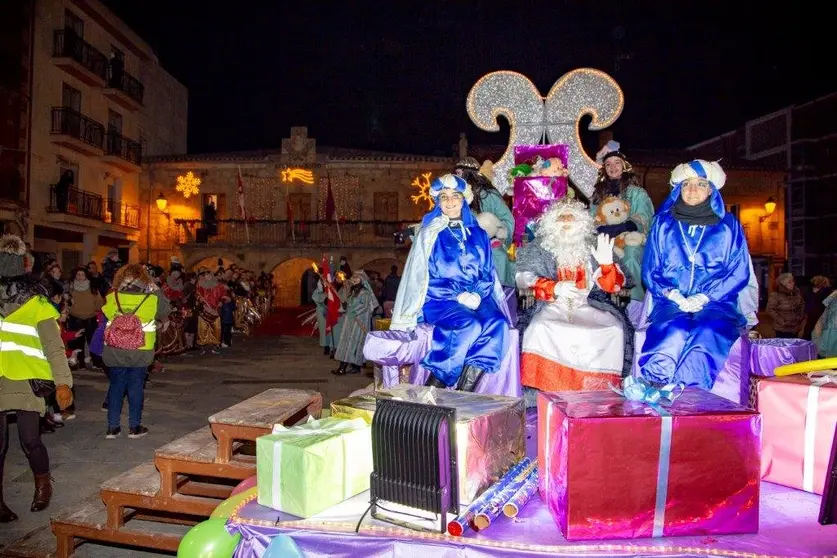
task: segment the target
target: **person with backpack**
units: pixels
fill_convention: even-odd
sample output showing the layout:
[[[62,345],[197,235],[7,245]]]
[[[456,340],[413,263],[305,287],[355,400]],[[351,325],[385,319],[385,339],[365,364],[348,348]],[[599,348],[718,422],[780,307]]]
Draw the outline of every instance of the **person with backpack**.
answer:
[[[138,438],[148,434],[148,429],[140,423],[144,394],[144,384],[148,368],[154,362],[157,322],[165,322],[170,312],[170,302],[156,285],[144,266],[140,264],[129,264],[119,269],[114,278],[112,291],[108,293],[102,311],[108,321],[105,328],[102,358],[109,371],[107,440],[121,435],[121,415],[123,399],[127,391],[129,410],[129,438]]]

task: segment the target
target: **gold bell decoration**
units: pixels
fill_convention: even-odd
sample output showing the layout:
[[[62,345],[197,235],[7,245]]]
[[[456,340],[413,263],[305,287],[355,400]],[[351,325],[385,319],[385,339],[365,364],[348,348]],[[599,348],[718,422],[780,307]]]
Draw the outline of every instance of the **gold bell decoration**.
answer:
[[[507,253],[509,260],[509,261],[513,262],[516,261],[516,247],[515,243],[511,243],[508,249],[507,248]]]

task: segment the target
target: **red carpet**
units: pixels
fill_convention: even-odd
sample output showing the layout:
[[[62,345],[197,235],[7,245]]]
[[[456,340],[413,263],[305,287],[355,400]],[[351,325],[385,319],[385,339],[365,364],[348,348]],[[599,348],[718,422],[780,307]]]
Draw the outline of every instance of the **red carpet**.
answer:
[[[300,317],[301,314],[305,314],[315,309],[315,306],[284,307],[275,309],[253,333],[257,336],[298,336],[307,337],[317,335],[316,325],[316,321],[310,322],[304,325],[302,323],[307,317]]]

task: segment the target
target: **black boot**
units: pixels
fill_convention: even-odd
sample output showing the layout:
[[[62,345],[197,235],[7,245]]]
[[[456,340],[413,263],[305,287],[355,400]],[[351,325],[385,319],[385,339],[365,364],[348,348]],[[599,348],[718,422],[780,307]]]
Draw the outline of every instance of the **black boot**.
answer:
[[[335,375],[345,375],[346,373],[347,363],[341,361],[339,366],[336,370],[332,370],[331,373]]]
[[[358,365],[354,364],[348,364],[345,371],[345,374],[356,374],[361,372],[361,368]]]
[[[447,388],[447,386],[431,373],[428,377],[427,381],[425,382],[425,386],[430,387],[435,387],[441,389]]]
[[[465,365],[457,385],[457,391],[473,392],[484,374],[484,371],[471,365]]]
[[[18,516],[10,509],[6,505],[3,499],[3,490],[2,479],[3,469],[0,465],[0,523],[9,523],[17,520]]]
[[[323,354],[324,356],[328,356],[330,355],[330,351],[329,347],[324,347],[323,350]]]

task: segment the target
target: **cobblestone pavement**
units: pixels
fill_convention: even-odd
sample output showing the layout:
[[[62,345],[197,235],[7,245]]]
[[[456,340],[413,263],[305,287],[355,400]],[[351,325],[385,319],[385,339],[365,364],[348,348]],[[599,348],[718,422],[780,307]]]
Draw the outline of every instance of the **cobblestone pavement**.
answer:
[[[19,521],[0,527],[0,550],[26,534],[48,524],[50,515],[96,494],[102,482],[139,464],[153,460],[154,449],[206,425],[208,416],[271,387],[317,390],[323,394],[324,408],[332,401],[371,384],[372,378],[364,374],[339,377],[329,373],[335,362],[323,355],[314,338],[279,337],[235,338],[233,347],[218,355],[187,354],[167,360],[164,371],[152,375],[146,389],[143,422],[151,431],[143,438],[131,440],[124,435],[114,440],[105,440],[106,417],[100,408],[108,386],[103,372],[82,370],[75,373],[77,417],[55,433],[42,436],[50,454],[54,493],[50,509],[40,513],[28,512],[33,490],[33,478],[17,440],[16,427],[11,427],[10,450],[5,463],[4,488],[5,501],[20,517]],[[80,557],[152,556],[156,554],[85,543],[75,553]],[[123,409],[123,429],[127,428],[127,400]]]

